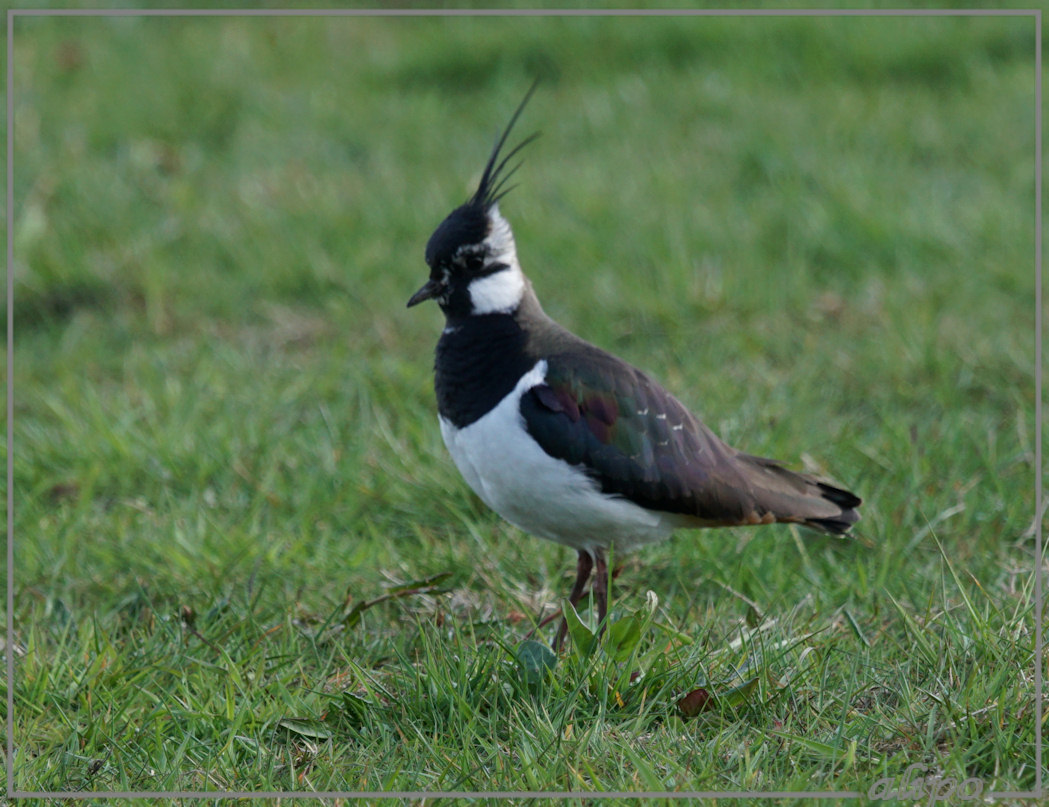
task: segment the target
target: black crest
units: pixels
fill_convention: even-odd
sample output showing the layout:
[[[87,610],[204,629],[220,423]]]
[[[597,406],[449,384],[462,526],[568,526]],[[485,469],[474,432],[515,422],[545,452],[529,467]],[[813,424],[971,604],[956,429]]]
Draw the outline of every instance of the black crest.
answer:
[[[538,85],[538,79],[530,88],[516,110],[500,138],[494,147],[486,166],[477,190],[466,205],[482,207],[486,210],[496,203],[515,186],[506,187],[506,183],[521,166],[520,162],[504,174],[505,165],[524,148],[539,136],[538,131],[526,138],[514,148],[500,161],[496,163],[502,148],[516,122]]]
[[[507,186],[507,182],[520,167],[523,161],[506,170],[508,163],[526,146],[539,136],[538,132],[527,137],[500,160],[500,154],[511,131],[538,85],[538,79],[529,89],[496,143],[488,160],[477,189],[468,201],[453,211],[439,226],[429,240],[426,250],[426,263],[432,267],[450,260],[462,245],[480,244],[488,234],[487,212],[515,186]]]

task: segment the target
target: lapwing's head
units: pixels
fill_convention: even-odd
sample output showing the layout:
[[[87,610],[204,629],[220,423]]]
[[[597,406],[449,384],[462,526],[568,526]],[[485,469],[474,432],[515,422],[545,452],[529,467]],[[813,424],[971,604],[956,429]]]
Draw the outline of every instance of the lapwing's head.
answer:
[[[506,185],[521,163],[507,169],[507,164],[539,134],[532,134],[500,159],[500,153],[511,130],[535,89],[533,84],[494,147],[475,192],[467,201],[449,214],[431,236],[426,247],[425,258],[430,270],[429,281],[408,300],[408,308],[429,299],[436,299],[446,316],[452,318],[514,311],[520,303],[527,284],[517,258],[513,235],[509,224],[499,211],[499,202],[512,188]]]

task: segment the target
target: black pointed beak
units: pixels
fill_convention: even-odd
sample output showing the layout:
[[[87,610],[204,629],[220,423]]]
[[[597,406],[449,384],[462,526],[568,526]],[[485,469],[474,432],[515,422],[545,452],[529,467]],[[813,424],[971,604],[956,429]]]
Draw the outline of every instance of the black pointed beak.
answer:
[[[443,289],[443,284],[437,279],[431,278],[428,282],[417,291],[409,300],[407,304],[409,308],[427,300],[432,299],[440,295]]]

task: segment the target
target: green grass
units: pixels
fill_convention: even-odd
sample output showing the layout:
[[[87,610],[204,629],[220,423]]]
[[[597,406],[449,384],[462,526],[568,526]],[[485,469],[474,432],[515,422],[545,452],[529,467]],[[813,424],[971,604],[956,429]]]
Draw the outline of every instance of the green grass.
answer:
[[[28,790],[862,790],[916,762],[997,791],[1034,787],[1033,672],[1034,430],[1033,31],[1030,19],[18,19],[15,34],[15,714],[17,787]],[[442,324],[437,307],[403,308],[426,274],[422,249],[435,224],[470,192],[495,135],[536,73],[545,78],[518,132],[543,130],[502,209],[513,224],[523,263],[548,311],[573,330],[652,372],[730,443],[834,476],[866,499],[855,542],[778,528],[687,533],[627,558],[614,592],[614,616],[643,625],[626,660],[568,652],[544,678],[524,677],[518,647],[539,613],[569,589],[573,554],[505,525],[467,490],[440,442],[431,387],[431,352]],[[697,687],[714,693],[713,707],[685,718],[676,702]],[[399,592],[395,586],[446,573],[436,584]]]

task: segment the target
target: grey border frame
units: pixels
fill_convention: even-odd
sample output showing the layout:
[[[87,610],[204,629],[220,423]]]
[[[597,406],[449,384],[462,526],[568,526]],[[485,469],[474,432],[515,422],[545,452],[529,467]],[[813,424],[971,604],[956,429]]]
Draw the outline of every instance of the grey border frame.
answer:
[[[14,788],[14,542],[13,425],[14,375],[13,371],[14,165],[14,20],[18,17],[220,16],[313,17],[376,16],[391,17],[454,16],[739,16],[762,17],[807,16],[1029,16],[1035,21],[1035,395],[1035,610],[1035,708],[1034,712],[1036,782],[1034,791],[1003,791],[986,793],[984,799],[1040,799],[1047,796],[1043,780],[1042,723],[1044,633],[1042,501],[1042,420],[1043,416],[1042,333],[1042,10],[1034,9],[678,9],[629,10],[595,9],[320,9],[316,10],[264,9],[223,10],[219,9],[9,9],[6,16],[7,66],[6,284],[7,300],[7,432],[6,639],[7,713],[5,754],[7,798],[111,798],[328,798],[421,799],[425,798],[558,799],[664,798],[669,799],[704,798],[716,799],[773,798],[848,799],[866,798],[860,791],[713,791],[685,792],[499,791],[247,791],[24,791]]]

